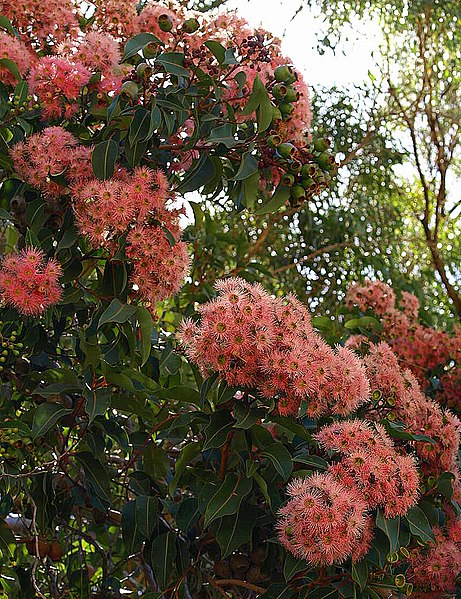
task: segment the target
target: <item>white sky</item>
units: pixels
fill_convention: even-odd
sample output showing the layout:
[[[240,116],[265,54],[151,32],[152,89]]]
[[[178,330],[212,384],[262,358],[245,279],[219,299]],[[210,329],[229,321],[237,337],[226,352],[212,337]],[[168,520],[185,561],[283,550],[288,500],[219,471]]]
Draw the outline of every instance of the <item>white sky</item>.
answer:
[[[225,6],[230,9],[235,9],[240,17],[245,18],[253,27],[261,26],[282,39],[282,49],[285,55],[291,58],[295,66],[303,72],[307,83],[330,86],[336,84],[340,86],[363,82],[367,77],[368,70],[373,70],[372,52],[377,49],[380,39],[380,30],[374,23],[368,23],[356,41],[344,43],[340,51],[335,55],[329,50],[323,55],[318,54],[316,33],[321,30],[322,19],[314,17],[309,9],[303,9],[293,20],[292,18],[303,0],[229,0]]]

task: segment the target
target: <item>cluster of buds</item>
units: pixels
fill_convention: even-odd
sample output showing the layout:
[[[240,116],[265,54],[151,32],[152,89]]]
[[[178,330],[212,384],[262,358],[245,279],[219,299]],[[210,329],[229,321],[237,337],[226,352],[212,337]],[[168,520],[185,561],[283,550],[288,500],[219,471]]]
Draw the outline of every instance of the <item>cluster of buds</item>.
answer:
[[[296,205],[317,194],[330,183],[332,172],[337,168],[334,157],[329,150],[330,144],[329,140],[322,138],[317,139],[304,148],[299,148],[291,143],[283,142],[281,138],[277,133],[272,133],[267,140],[268,152],[277,165],[283,169],[281,184],[290,188],[290,204]]]
[[[276,106],[273,111],[274,115],[274,119],[285,119],[289,118],[295,109],[294,104],[299,101],[300,96],[299,92],[293,84],[297,81],[298,77],[297,73],[288,65],[281,65],[276,68],[274,72],[275,83],[271,90],[274,102]]]
[[[24,346],[22,342],[17,341],[18,336],[19,334],[17,330],[10,330],[12,326],[12,323],[5,323],[0,320],[0,373],[4,371],[5,367],[11,366],[19,357]]]

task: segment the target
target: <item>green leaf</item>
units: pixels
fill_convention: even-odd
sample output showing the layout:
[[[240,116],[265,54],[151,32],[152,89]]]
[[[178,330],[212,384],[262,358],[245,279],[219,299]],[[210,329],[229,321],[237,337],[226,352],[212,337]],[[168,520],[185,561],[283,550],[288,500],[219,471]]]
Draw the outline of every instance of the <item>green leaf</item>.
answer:
[[[169,73],[186,78],[190,78],[191,75],[188,70],[184,68],[184,54],[179,52],[169,52],[160,54],[155,60],[155,64],[159,64]]]
[[[216,168],[214,163],[206,153],[203,153],[195,167],[188,172],[183,180],[176,189],[178,193],[182,194],[197,190],[205,185],[216,176]]]
[[[389,435],[393,438],[404,440],[411,440],[429,443],[433,445],[438,444],[435,440],[425,435],[418,434],[414,434],[406,431],[406,426],[404,423],[396,422],[392,422],[386,419],[387,420],[382,421]]]
[[[33,439],[43,436],[58,422],[58,420],[64,416],[72,413],[72,409],[67,409],[57,403],[50,403],[46,402],[38,406],[34,413],[32,427],[32,433]]]
[[[284,583],[272,583],[261,596],[265,599],[291,599],[294,595],[294,591]]]
[[[385,518],[381,510],[378,508],[376,519],[376,526],[383,531],[386,535],[389,541],[390,547],[390,553],[394,553],[399,547],[400,519],[400,517],[390,518]]]
[[[158,501],[156,497],[148,496],[144,496],[136,497],[135,504],[135,518],[136,526],[143,537],[149,539],[157,524]]]
[[[200,453],[201,449],[201,443],[195,442],[191,442],[183,447],[176,461],[175,466],[175,474],[169,485],[169,492],[172,497],[180,479],[186,468],[195,457]]]
[[[10,549],[10,545],[16,546],[15,538],[13,533],[3,520],[0,523],[0,552],[3,557],[7,557],[12,558],[13,554],[12,550]]]
[[[151,112],[139,105],[135,110],[134,116],[129,128],[129,142],[132,147],[137,142],[142,142],[147,140],[151,127]]]
[[[309,564],[304,560],[298,559],[290,553],[287,553],[284,564],[283,574],[286,582],[288,582],[297,574],[310,568]]]
[[[174,387],[157,389],[156,394],[159,398],[166,399],[172,399],[180,401],[181,403],[190,404],[200,405],[200,396],[198,391],[189,386],[183,385],[179,385]]]
[[[258,161],[255,156],[248,152],[243,154],[237,173],[231,180],[237,181],[246,179],[259,170],[259,165]]]
[[[352,577],[355,582],[359,585],[360,590],[364,590],[368,580],[368,568],[367,564],[365,560],[362,560],[358,562],[352,562]]]
[[[219,522],[218,528],[215,534],[215,537],[221,549],[221,558],[225,559],[240,547],[246,543],[251,539],[252,531],[255,525],[255,516],[253,507],[249,504],[241,507],[236,516],[234,515],[225,516]]]
[[[255,210],[254,215],[263,215],[271,213],[276,211],[284,205],[290,196],[290,187],[280,184],[274,192],[270,200],[264,205]]]
[[[89,417],[90,424],[97,416],[105,414],[110,406],[111,394],[110,388],[104,387],[103,388],[93,389],[87,388],[84,392],[84,396],[86,400],[85,410]]]
[[[306,464],[317,470],[327,470],[329,465],[326,460],[319,456],[312,455],[307,453],[303,453],[294,456],[293,459],[294,462]]]
[[[266,448],[260,455],[269,459],[279,474],[282,476],[283,480],[287,480],[291,475],[293,468],[293,464],[291,456],[286,447],[282,443],[276,442]]]
[[[153,321],[151,313],[147,309],[142,306],[136,306],[136,318],[140,326],[141,344],[141,366],[143,366],[147,361],[150,355],[152,344]]]
[[[161,588],[164,589],[171,574],[173,563],[176,557],[176,536],[173,532],[169,531],[158,536],[154,539],[151,545],[148,560],[154,571],[156,580]]]
[[[143,456],[144,471],[150,475],[155,480],[161,479],[165,478],[170,470],[170,461],[165,451],[157,445],[151,443],[144,449]]]
[[[105,324],[111,322],[119,323],[120,324],[126,322],[130,318],[137,312],[137,308],[134,306],[123,304],[117,299],[115,298],[101,316],[99,320],[98,327],[99,328]]]
[[[208,40],[202,45],[206,46],[210,50],[217,60],[219,64],[223,64],[225,60],[226,49],[223,45],[218,42],[212,40]]]
[[[10,59],[6,58],[1,58],[0,60],[0,64],[8,69],[19,82],[22,78],[17,65],[15,62]]]
[[[155,42],[163,45],[160,39],[156,36],[150,33],[145,32],[135,35],[132,39],[128,40],[125,46],[124,53],[122,58],[122,62],[127,60],[136,54],[148,43]]]
[[[453,483],[455,479],[455,475],[450,472],[443,472],[439,477],[437,481],[437,491],[447,499],[451,501],[454,491],[453,487]]]
[[[130,140],[126,140],[125,145],[125,152],[129,165],[133,168],[137,166],[141,161],[146,152],[149,142],[147,141],[141,141],[135,142],[132,146],[129,141]]]
[[[242,402],[237,402],[234,407],[234,416],[237,420],[234,426],[238,428],[246,430],[250,428],[260,420],[264,417],[267,411],[265,408],[253,408],[247,405]]]
[[[244,498],[250,491],[252,487],[252,480],[247,479],[240,476],[238,477],[233,473],[228,473],[225,479],[210,500],[205,511],[205,515],[204,528],[208,527],[213,521],[224,516],[234,514],[238,512],[241,503]]]
[[[121,522],[123,542],[127,553],[132,554],[138,552],[141,548],[142,544],[145,539],[144,535],[141,534],[136,521],[136,501],[134,500],[124,504],[122,508],[122,517]]]
[[[105,180],[113,176],[116,161],[118,154],[118,145],[112,138],[101,142],[96,145],[92,153],[92,165],[95,176],[101,180]]]
[[[7,30],[10,33],[16,37],[20,40],[21,39],[17,31],[12,25],[9,19],[5,16],[4,15],[0,15],[0,28]]]
[[[322,587],[320,588],[316,588],[312,589],[306,597],[306,599],[339,599],[339,593],[337,589],[333,587]]]
[[[200,516],[200,513],[198,505],[198,499],[194,497],[189,497],[184,500],[179,507],[175,517],[176,523],[178,527],[182,532],[187,533],[193,526],[196,522]]]
[[[233,426],[235,421],[227,411],[223,410],[219,410],[211,415],[209,424],[207,426],[204,430],[205,442],[203,446],[203,451],[208,449],[221,447],[226,441],[229,432]]]
[[[92,453],[85,451],[75,453],[75,459],[80,462],[83,468],[87,482],[91,484],[96,494],[100,499],[109,504],[111,503],[110,478],[107,471],[99,460],[94,457]]]
[[[360,318],[347,320],[344,325],[349,330],[358,328],[362,327],[368,329],[379,329],[381,326],[380,322],[376,318],[372,317],[365,316]]]
[[[435,537],[425,514],[418,506],[413,506],[406,514],[405,518],[412,534],[424,542],[435,542]]]
[[[232,124],[228,123],[220,126],[213,129],[207,139],[207,140],[216,144],[222,143],[228,148],[232,148],[239,144],[238,140],[234,137],[234,128]]]

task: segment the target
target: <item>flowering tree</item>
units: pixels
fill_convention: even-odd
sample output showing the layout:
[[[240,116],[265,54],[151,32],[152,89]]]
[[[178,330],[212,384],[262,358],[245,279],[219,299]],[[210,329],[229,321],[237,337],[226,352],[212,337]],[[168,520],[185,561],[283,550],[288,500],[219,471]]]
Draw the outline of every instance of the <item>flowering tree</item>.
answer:
[[[308,89],[274,38],[230,14],[207,18],[178,7],[113,0],[93,3],[1,1],[0,143],[2,243],[1,292],[0,583],[4,597],[178,598],[237,597],[375,598],[391,592],[432,597],[454,592],[461,562],[460,479],[456,461],[461,426],[456,417],[425,396],[411,373],[401,369],[390,346],[378,343],[364,357],[337,343],[342,335],[319,335],[321,325],[293,295],[274,297],[258,285],[233,276],[208,286],[189,267],[188,245],[182,238],[182,194],[200,191],[190,203],[196,229],[204,217],[198,198],[263,219],[298,213],[314,196],[327,189],[336,166],[325,139],[311,139]]]

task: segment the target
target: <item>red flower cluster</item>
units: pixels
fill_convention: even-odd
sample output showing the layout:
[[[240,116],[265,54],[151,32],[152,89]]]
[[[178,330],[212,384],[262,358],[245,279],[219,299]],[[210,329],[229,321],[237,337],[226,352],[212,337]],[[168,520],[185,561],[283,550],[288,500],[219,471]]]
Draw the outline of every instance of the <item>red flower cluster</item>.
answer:
[[[347,292],[347,306],[351,309],[356,305],[364,312],[372,310],[381,317],[383,328],[382,338],[392,347],[402,365],[409,368],[423,387],[428,384],[428,378],[442,369],[447,369],[440,377],[440,389],[437,394],[439,401],[455,409],[461,409],[461,387],[459,383],[461,376],[458,366],[461,362],[461,329],[455,327],[454,333],[450,335],[446,332],[422,325],[418,322],[419,300],[411,293],[403,292],[397,306],[395,295],[391,287],[384,283],[367,281],[362,285],[354,285]],[[363,337],[353,336],[346,342],[348,347],[359,349]]]
[[[0,291],[5,302],[14,306],[17,310],[26,315],[37,315],[43,312],[50,306],[59,302],[62,292],[58,280],[61,274],[61,268],[56,260],[46,260],[43,252],[33,249],[27,249],[17,254],[9,254],[3,260],[0,271]]]
[[[162,171],[139,167],[132,174],[121,168],[112,179],[104,181],[94,179],[72,186],[72,192],[78,228],[82,234],[87,235],[94,247],[102,247],[114,253],[118,248],[118,238],[126,232],[126,254],[134,266],[133,282],[139,289],[141,296],[149,302],[157,302],[177,292],[189,266],[189,260],[186,243],[180,241],[181,231],[179,224],[179,217],[181,211],[170,206],[172,197],[169,191],[168,180]]]
[[[258,285],[251,285],[239,277],[217,282],[216,287],[220,295],[214,300],[199,307],[202,319],[199,325],[189,320],[183,323],[179,335],[191,360],[198,364],[204,373],[217,372],[232,386],[256,388],[261,395],[267,398],[278,398],[278,411],[284,415],[297,415],[301,401],[307,402],[307,413],[314,417],[327,414],[347,415],[369,400],[369,385],[359,358],[345,348],[331,349],[312,328],[309,312],[295,297],[273,298]]]

